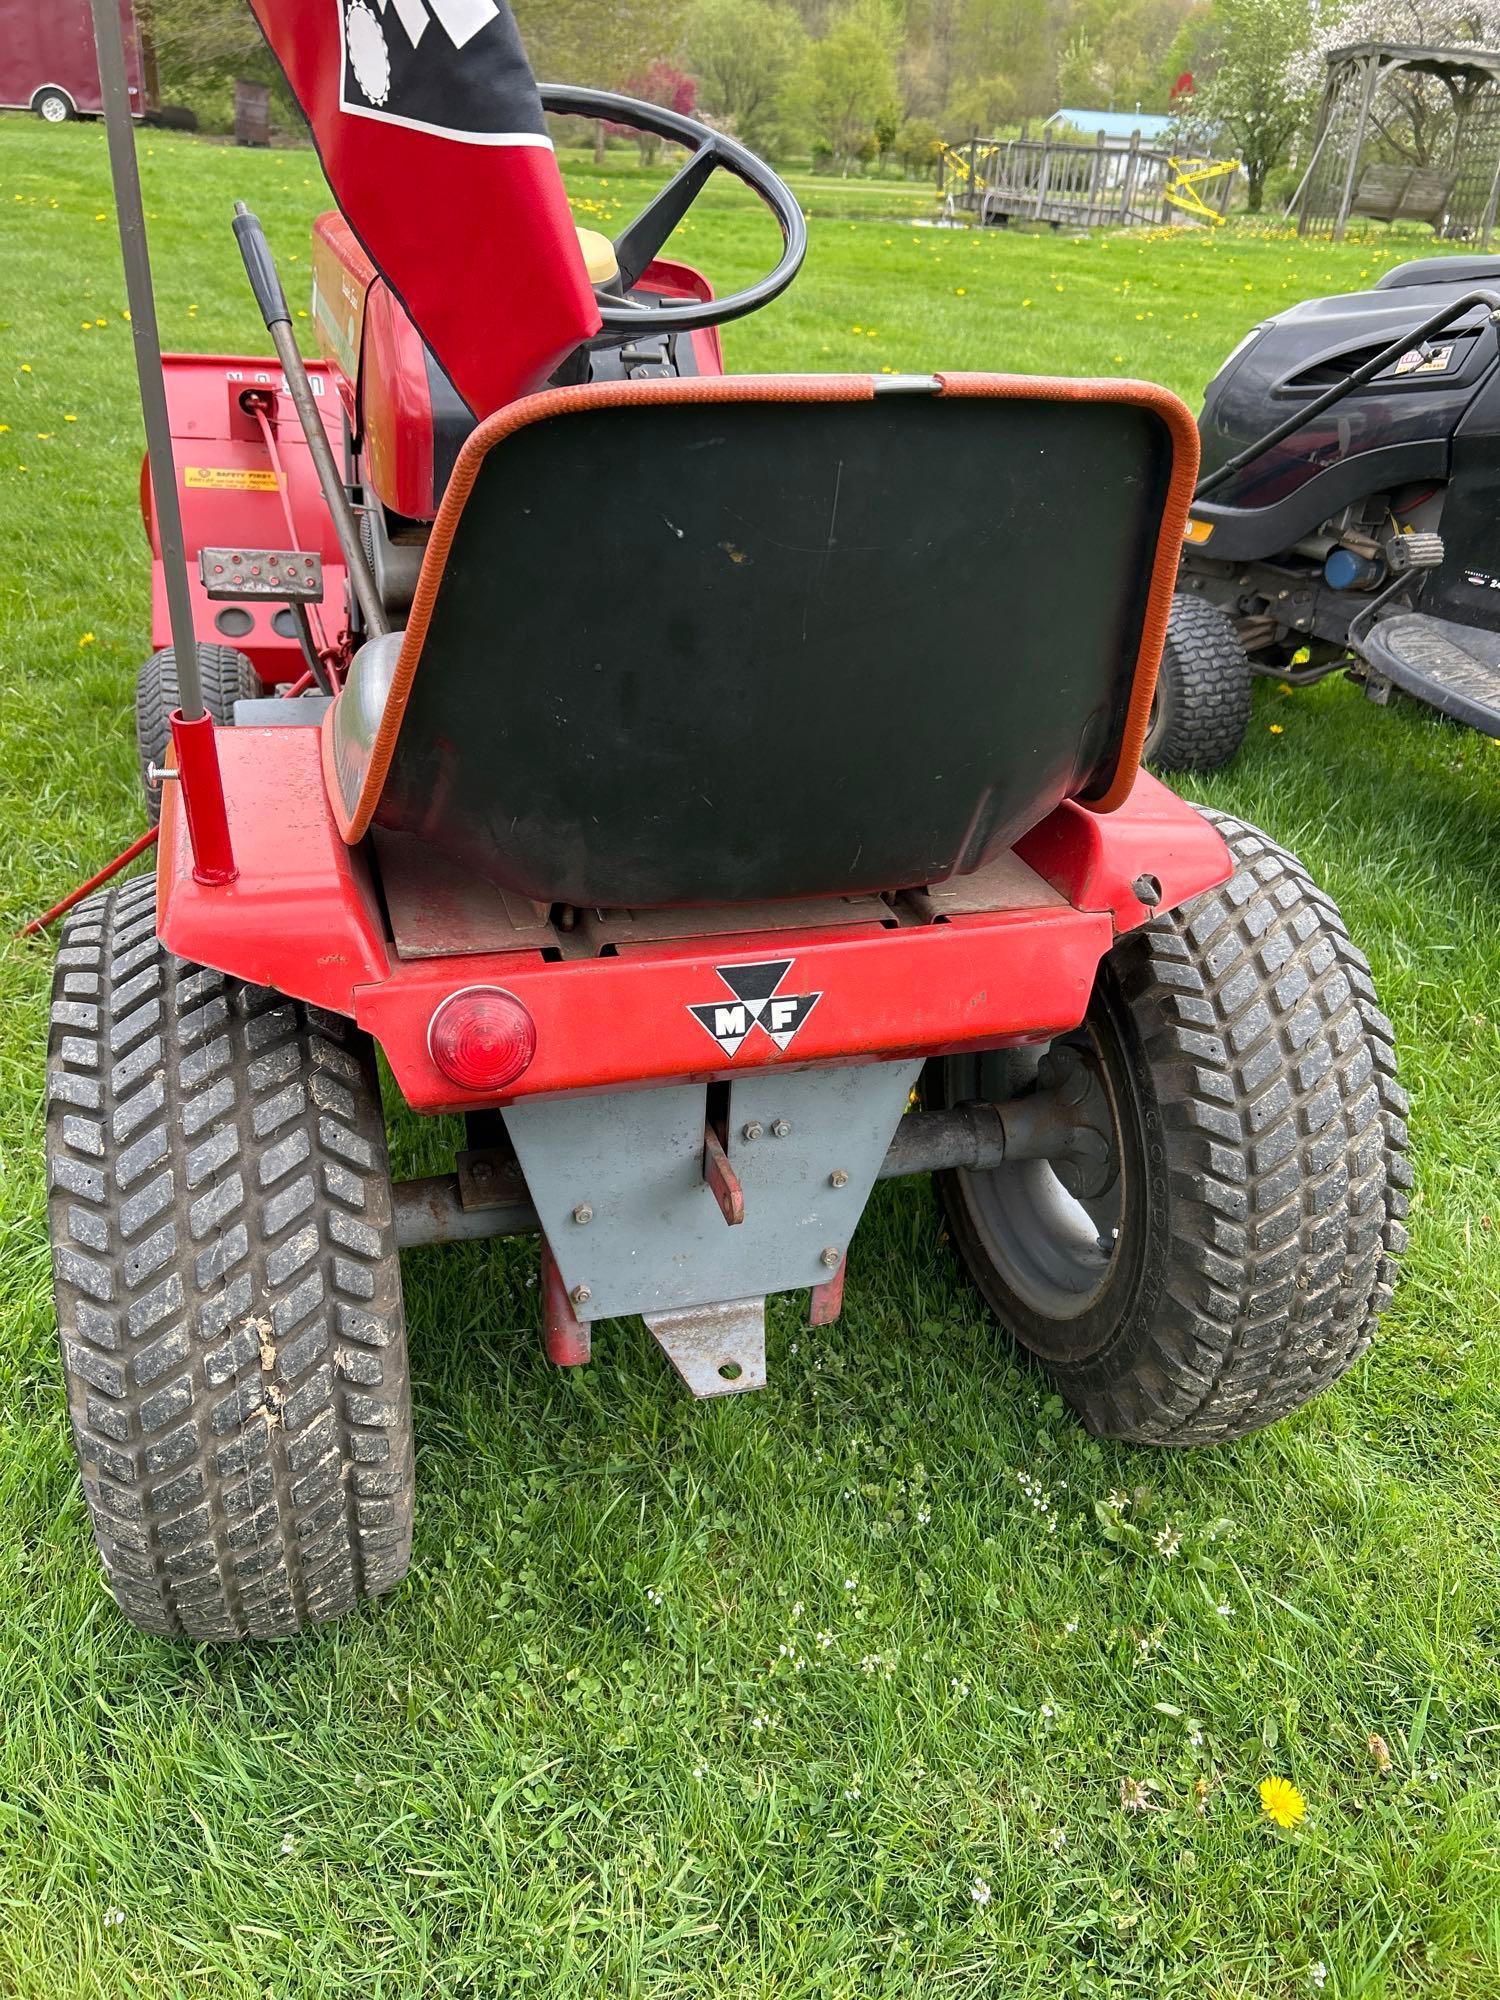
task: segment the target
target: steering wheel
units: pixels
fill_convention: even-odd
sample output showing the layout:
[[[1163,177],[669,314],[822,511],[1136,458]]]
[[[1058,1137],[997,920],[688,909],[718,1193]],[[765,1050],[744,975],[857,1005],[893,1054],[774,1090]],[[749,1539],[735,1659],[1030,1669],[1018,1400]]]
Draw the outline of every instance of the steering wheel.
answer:
[[[632,291],[717,168],[733,174],[755,193],[775,217],[785,242],[781,258],[769,275],[743,290],[707,302],[649,305],[606,294],[597,298],[604,331],[630,337],[660,333],[685,333],[718,325],[755,312],[780,296],[796,277],[807,251],[807,230],[801,207],[789,188],[765,162],[737,142],[690,117],[618,93],[582,87],[541,85],[541,104],[548,114],[600,119],[630,127],[691,149],[691,158],[614,241],[621,295]]]

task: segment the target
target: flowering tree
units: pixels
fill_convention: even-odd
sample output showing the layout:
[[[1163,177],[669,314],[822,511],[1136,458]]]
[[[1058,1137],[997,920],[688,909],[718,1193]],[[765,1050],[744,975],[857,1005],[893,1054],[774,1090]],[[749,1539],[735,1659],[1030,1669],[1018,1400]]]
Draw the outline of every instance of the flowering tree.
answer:
[[[1500,0],[1358,0],[1356,5],[1320,19],[1315,31],[1286,67],[1284,80],[1288,94],[1302,101],[1323,88],[1328,54],[1339,48],[1366,42],[1448,49],[1471,47],[1500,50]],[[1371,125],[1395,156],[1422,167],[1440,161],[1451,147],[1452,136],[1469,100],[1483,85],[1458,78],[1440,79],[1399,69],[1389,72],[1371,107]]]
[[[669,109],[683,115],[691,115],[697,105],[698,81],[663,59],[658,59],[627,79],[620,87],[625,95]],[[656,136],[640,132],[626,125],[610,123],[604,128],[613,136],[629,136],[637,139],[643,163],[650,164],[657,158],[662,142]]]
[[[1286,79],[1290,61],[1306,44],[1314,22],[1310,0],[1216,0],[1196,59],[1197,88],[1193,101],[1194,120],[1226,136],[1238,152],[1248,183],[1248,206],[1253,212],[1262,208],[1267,175],[1283,160],[1306,112],[1306,93],[1289,90]]]

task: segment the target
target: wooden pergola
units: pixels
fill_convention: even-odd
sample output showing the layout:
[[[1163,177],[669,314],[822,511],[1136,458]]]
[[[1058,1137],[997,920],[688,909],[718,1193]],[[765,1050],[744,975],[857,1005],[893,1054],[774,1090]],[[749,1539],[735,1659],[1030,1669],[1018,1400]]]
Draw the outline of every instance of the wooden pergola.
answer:
[[[1297,217],[1299,234],[1343,240],[1351,216],[1429,222],[1438,235],[1488,248],[1500,195],[1500,51],[1363,42],[1329,52],[1327,76],[1309,165],[1287,211]],[[1433,78],[1447,88],[1453,113],[1441,157],[1420,165],[1389,156],[1372,157],[1382,133],[1382,95],[1395,77]]]

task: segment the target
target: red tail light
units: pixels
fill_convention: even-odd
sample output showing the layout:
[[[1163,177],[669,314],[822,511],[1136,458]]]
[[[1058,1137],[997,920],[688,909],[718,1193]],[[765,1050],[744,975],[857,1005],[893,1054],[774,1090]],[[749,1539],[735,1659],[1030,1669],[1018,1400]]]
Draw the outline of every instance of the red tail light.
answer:
[[[497,987],[475,986],[451,995],[437,1008],[429,1024],[428,1049],[435,1063],[451,1081],[468,1091],[490,1093],[503,1089],[522,1074],[535,1056],[536,1028],[526,1008],[511,994]]]

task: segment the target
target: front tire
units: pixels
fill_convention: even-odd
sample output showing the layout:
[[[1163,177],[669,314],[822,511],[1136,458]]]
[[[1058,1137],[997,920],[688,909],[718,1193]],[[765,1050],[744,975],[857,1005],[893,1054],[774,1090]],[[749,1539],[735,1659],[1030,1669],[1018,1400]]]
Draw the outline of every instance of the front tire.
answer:
[[[214,1640],[286,1637],[396,1586],[409,1565],[414,1455],[400,1282],[379,1090],[370,1042],[345,1020],[171,957],[158,942],[152,878],[94,895],[69,917],[59,950],[52,1009],[47,1137],[54,1284],[70,1413],[94,1533],[112,1591],[127,1619],[143,1631]]]
[[[1393,1285],[1407,1205],[1406,1098],[1396,1078],[1391,1024],[1379,1010],[1367,962],[1351,941],[1336,908],[1291,855],[1244,822],[1209,812],[1235,857],[1231,881],[1123,939],[1103,963],[1085,1027],[1048,1052],[1104,1093],[1115,1171],[1103,1191],[1075,1200],[1044,1161],[939,1179],[955,1245],[989,1304],[1098,1436],[1181,1447],[1230,1440],[1278,1420],[1332,1383],[1367,1345]],[[943,1068],[943,1099],[951,1104],[1015,1090],[1014,1055],[951,1059]]]
[[[1252,709],[1252,675],[1249,659],[1230,618],[1219,607],[1189,594],[1174,597],[1144,752],[1147,761],[1158,768],[1173,771],[1205,771],[1221,767],[1238,753],[1248,728]]]

